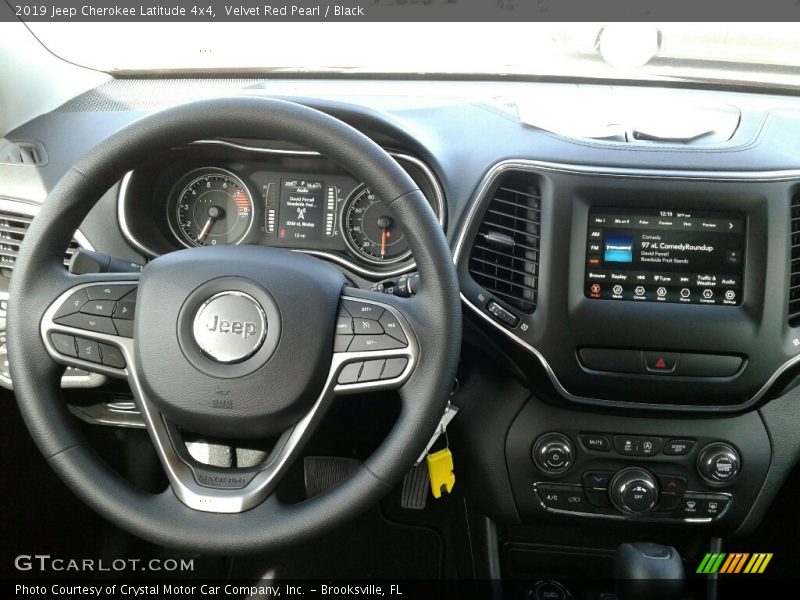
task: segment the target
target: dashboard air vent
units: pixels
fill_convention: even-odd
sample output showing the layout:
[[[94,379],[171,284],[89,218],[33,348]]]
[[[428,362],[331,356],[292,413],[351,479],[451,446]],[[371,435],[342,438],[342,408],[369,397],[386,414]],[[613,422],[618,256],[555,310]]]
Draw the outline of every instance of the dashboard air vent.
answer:
[[[23,166],[43,166],[47,161],[47,155],[43,145],[37,142],[16,141],[0,140],[0,164]]]
[[[793,326],[800,325],[800,193],[796,193],[792,199],[791,206],[791,243],[790,241],[791,255],[790,287],[789,296],[788,317],[789,323]]]
[[[29,227],[33,217],[29,215],[23,215],[5,212],[0,212],[0,268],[8,277],[8,272],[13,270],[21,243]],[[66,267],[69,263],[71,257],[79,247],[78,243],[73,239],[66,250],[64,261]]]
[[[522,179],[518,176],[504,178],[488,205],[474,241],[469,260],[469,271],[476,283],[508,304],[530,314],[536,308],[540,233],[540,195],[538,186],[528,178]]]

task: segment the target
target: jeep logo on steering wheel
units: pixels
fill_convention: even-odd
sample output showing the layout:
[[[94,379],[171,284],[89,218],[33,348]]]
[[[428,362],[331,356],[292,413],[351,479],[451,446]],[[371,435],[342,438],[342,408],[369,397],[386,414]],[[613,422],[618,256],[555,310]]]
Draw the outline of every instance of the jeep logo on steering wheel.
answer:
[[[195,315],[193,330],[195,341],[205,355],[216,362],[227,364],[241,362],[255,354],[264,342],[267,330],[266,314],[260,304],[250,295],[237,291],[225,291],[213,295],[202,304]]]

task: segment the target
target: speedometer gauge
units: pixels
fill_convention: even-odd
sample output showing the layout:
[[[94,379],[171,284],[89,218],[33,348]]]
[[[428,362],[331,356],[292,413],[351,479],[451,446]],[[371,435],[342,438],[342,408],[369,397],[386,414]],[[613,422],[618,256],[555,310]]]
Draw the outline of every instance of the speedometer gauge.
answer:
[[[168,217],[170,227],[180,242],[186,246],[217,245],[233,245],[241,243],[247,235],[253,223],[254,206],[252,197],[246,186],[238,177],[227,171],[215,168],[204,168],[190,172],[179,181],[173,190]]]
[[[342,221],[345,241],[352,252],[369,263],[386,264],[400,261],[410,256],[409,247],[402,231],[386,204],[381,200],[367,187],[363,185],[355,189],[345,204]]]

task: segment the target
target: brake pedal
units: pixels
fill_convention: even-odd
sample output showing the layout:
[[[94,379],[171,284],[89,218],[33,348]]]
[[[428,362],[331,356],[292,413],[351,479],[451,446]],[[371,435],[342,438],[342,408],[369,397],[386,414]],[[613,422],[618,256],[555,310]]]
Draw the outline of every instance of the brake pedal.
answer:
[[[360,465],[362,461],[358,459],[338,457],[320,456],[310,456],[304,458],[304,477],[306,497],[310,498],[320,494],[333,487],[348,477]]]

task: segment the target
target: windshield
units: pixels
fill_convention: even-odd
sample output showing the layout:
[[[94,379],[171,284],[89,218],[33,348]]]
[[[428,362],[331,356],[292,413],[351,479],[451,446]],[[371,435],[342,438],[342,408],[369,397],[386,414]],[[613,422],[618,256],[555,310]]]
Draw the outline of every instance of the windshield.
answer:
[[[786,86],[800,86],[800,37],[795,23],[335,23],[135,23],[36,23],[27,24],[49,51],[73,63],[108,72],[131,71],[277,71],[314,73],[351,72],[398,74],[497,74],[655,80],[669,78],[770,84]]]

